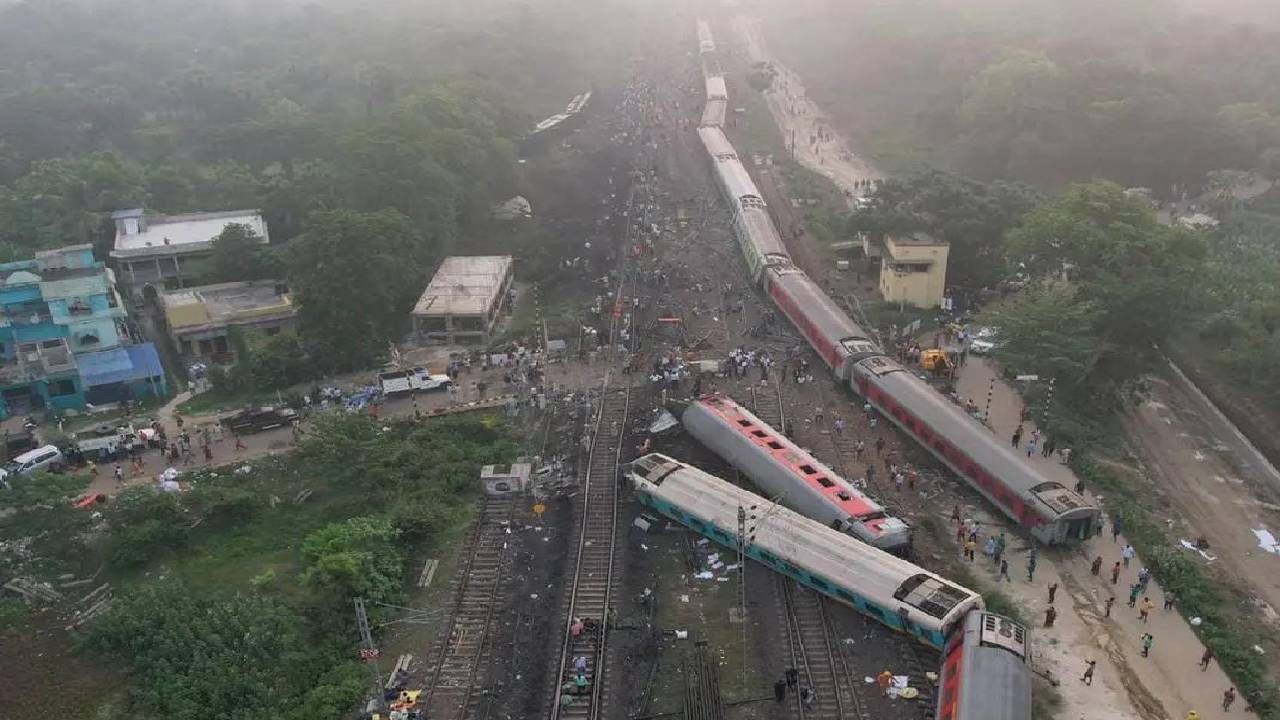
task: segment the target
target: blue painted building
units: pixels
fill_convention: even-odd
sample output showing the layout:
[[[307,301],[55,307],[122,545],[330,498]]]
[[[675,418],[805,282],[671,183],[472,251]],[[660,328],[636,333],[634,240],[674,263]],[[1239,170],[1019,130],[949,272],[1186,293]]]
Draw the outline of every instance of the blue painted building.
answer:
[[[83,408],[94,394],[103,402],[138,396],[137,391],[165,394],[164,372],[156,373],[149,359],[156,356],[153,345],[133,345],[126,322],[126,310],[115,289],[113,273],[94,258],[91,246],[86,244],[39,252],[33,259],[0,264],[0,418],[36,411]],[[126,348],[144,348],[125,354],[138,363],[128,389],[120,389],[119,361],[113,374],[84,374],[81,368],[81,360],[94,360],[93,367],[104,365],[94,357]]]

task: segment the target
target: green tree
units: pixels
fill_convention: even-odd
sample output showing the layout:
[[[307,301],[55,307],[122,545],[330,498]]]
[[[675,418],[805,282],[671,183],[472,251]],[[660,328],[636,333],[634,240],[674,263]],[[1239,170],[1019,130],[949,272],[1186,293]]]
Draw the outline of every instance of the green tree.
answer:
[[[408,327],[410,309],[424,287],[432,254],[406,216],[390,210],[371,213],[336,211],[312,213],[303,235],[291,242],[288,254],[288,277],[298,306],[302,338],[314,357],[328,370],[347,370],[366,367],[387,349],[388,342],[401,337]]]
[[[143,169],[113,152],[98,152],[80,158],[47,160],[37,163],[31,171],[7,187],[0,187],[0,241],[30,251],[48,247],[101,240],[110,235],[109,213],[118,209],[143,205],[148,198]]]
[[[901,234],[923,231],[950,243],[947,284],[977,288],[992,285],[1005,276],[1003,238],[1006,232],[1040,201],[1040,196],[1027,186],[1000,181],[985,183],[937,171],[884,180],[874,190],[867,205],[853,213],[850,220],[850,230],[874,235]]]
[[[1183,313],[1195,305],[1192,290],[1206,255],[1206,244],[1199,234],[1179,227],[1161,226],[1145,201],[1128,196],[1120,186],[1105,181],[1070,186],[1063,194],[1030,212],[1008,235],[1007,249],[1011,263],[1025,269],[1033,278],[1067,277],[1078,286],[1081,296],[1097,304],[1096,335],[1103,346],[1110,349],[1108,375],[1126,377],[1140,368],[1153,352],[1153,346],[1162,341],[1183,322]]]
[[[110,557],[113,563],[125,567],[139,566],[185,545],[188,539],[188,527],[191,522],[175,493],[161,492],[151,487],[127,489],[117,495],[107,515],[109,525],[108,542]]]
[[[262,243],[262,236],[256,233],[248,224],[234,223],[228,225],[214,238],[211,256],[210,282],[252,281],[282,276],[283,268],[269,247]]]
[[[371,517],[356,517],[343,522],[329,525],[308,535],[303,543],[302,554],[307,566],[304,576],[305,581],[314,591],[343,605],[358,596],[376,602],[390,601],[401,596],[405,559],[396,542],[397,532],[389,520]]]
[[[1097,304],[1082,298],[1079,287],[1065,280],[1047,279],[1034,282],[1020,292],[1005,298],[985,308],[980,317],[981,323],[999,328],[1000,343],[996,353],[1006,367],[1023,374],[1038,374],[1074,386],[1083,385],[1108,350],[1095,333],[1099,315]]]

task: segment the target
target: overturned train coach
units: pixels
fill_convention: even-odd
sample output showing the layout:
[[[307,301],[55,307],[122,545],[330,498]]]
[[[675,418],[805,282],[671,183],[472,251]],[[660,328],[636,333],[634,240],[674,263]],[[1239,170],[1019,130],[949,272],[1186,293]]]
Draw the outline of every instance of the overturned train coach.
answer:
[[[730,549],[737,549],[739,510],[745,514],[750,539],[743,554],[760,563],[925,644],[945,651],[937,709],[937,720],[1029,720],[1031,713],[1031,685],[1026,629],[1010,619],[984,611],[981,596],[899,558],[894,557],[706,473],[663,455],[651,453],[631,463],[629,474],[637,497],[643,504]]]
[[[906,522],[888,513],[884,507],[786,437],[783,432],[770,426],[745,408],[723,395],[713,394],[688,402],[671,402],[667,407],[680,421],[689,434],[739,470],[762,492],[807,517],[892,554],[906,556],[911,548],[911,528]]]

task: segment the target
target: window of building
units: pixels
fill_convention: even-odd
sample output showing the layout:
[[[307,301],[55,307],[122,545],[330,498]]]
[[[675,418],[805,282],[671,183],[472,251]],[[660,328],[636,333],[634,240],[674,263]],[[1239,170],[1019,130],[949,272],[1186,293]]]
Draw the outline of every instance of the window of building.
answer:
[[[270,327],[264,328],[264,333],[268,336],[274,336],[280,334],[281,328],[277,326]]]
[[[63,344],[61,340],[47,340],[41,342],[41,347],[50,349],[62,347]]]
[[[454,331],[472,332],[485,330],[485,323],[484,318],[476,316],[467,316],[463,317],[454,317],[453,322],[453,327]]]
[[[446,326],[445,317],[430,317],[420,318],[418,322],[419,331],[425,333],[446,332]]]
[[[931,263],[891,263],[890,268],[893,272],[906,274],[917,273],[927,273],[931,267]]]
[[[74,381],[69,379],[59,380],[49,383],[48,392],[51,397],[61,397],[75,394],[76,390]]]

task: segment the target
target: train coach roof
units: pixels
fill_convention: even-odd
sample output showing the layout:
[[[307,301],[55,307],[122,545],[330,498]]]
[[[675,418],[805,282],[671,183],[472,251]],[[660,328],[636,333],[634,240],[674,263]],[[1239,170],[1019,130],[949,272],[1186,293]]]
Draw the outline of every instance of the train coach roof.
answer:
[[[767,453],[789,470],[793,476],[823,495],[829,502],[851,517],[857,518],[884,511],[881,506],[855,489],[847,480],[733,400],[722,395],[706,395],[693,405],[713,415],[730,431],[747,438],[763,452]]]
[[[776,285],[796,301],[797,306],[803,309],[808,318],[833,345],[837,344],[842,340],[850,338],[870,339],[868,333],[848,316],[808,275],[802,272],[779,272],[772,276],[771,283]]]
[[[741,218],[753,244],[764,255],[780,255],[789,257],[789,253],[768,212],[764,207],[746,207],[742,209]]]
[[[716,170],[720,175],[728,193],[734,198],[739,199],[746,197],[762,198],[760,192],[740,159],[723,162],[717,164]]]
[[[736,532],[739,506],[744,508],[753,519],[755,529],[753,545],[848,591],[855,592],[884,609],[908,605],[933,618],[942,620],[955,613],[982,606],[981,598],[974,592],[926,571],[907,561],[877,549],[707,473],[659,454],[651,454],[636,461],[632,470],[643,479],[653,477],[661,483],[644,487],[645,491],[691,515],[730,533]]]
[[[723,127],[727,108],[727,100],[717,99],[719,100],[710,100],[706,102],[701,120],[701,126],[706,127]]]
[[[727,88],[724,76],[708,76],[706,79],[706,93],[707,99],[713,99],[718,98],[723,99],[727,99]]]
[[[726,159],[737,159],[737,154],[735,149],[721,129],[717,127],[701,127],[697,131],[708,153],[717,160],[717,164]]]
[[[1062,484],[1052,480],[956,405],[942,397],[923,381],[907,373],[892,373],[878,378],[877,382],[894,400],[932,428],[947,428],[947,441],[961,450],[975,463],[1000,480],[1010,490],[1040,512],[1054,519],[1061,517],[1086,517],[1097,512],[1096,508]]]

